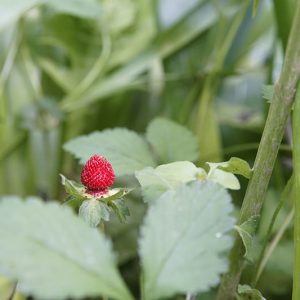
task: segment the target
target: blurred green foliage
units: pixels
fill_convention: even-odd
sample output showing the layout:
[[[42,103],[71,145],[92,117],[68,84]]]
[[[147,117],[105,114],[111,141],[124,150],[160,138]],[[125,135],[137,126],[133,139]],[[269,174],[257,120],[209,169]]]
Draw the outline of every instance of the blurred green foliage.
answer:
[[[59,173],[65,174],[70,178],[78,178],[79,170],[78,164],[61,146],[76,136],[112,127],[125,127],[144,133],[149,122],[156,116],[166,117],[188,127],[197,135],[200,148],[198,166],[205,167],[204,161],[224,161],[235,155],[245,159],[252,165],[263,127],[268,105],[263,98],[261,89],[263,85],[274,84],[279,72],[292,18],[294,0],[255,1],[255,15],[251,16],[253,7],[242,0],[72,0],[65,1],[42,0],[0,0],[0,194],[38,195],[45,199],[55,198],[63,201],[64,195],[59,184]],[[289,227],[268,263],[259,283],[259,288],[266,299],[289,299],[292,279],[292,228]],[[121,270],[134,289],[138,284],[128,270],[137,270],[136,247],[137,226],[141,221],[145,208],[134,193],[129,202],[132,216],[128,224],[122,226],[116,221],[107,229],[120,253]],[[263,213],[258,239],[262,240],[285,185],[291,173],[290,136],[288,130],[280,153]],[[273,237],[286,219],[292,204],[287,200],[274,227]],[[247,181],[242,179],[242,191],[233,193],[236,205],[240,205]],[[249,265],[249,272],[245,274],[245,279],[253,271]],[[133,178],[119,180],[124,184]]]

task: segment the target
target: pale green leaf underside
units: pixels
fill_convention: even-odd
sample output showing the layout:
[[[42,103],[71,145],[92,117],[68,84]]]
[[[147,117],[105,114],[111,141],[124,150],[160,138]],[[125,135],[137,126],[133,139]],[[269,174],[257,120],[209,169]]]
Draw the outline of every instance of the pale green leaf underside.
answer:
[[[187,185],[182,185],[175,190],[171,190],[165,193],[150,206],[142,230],[140,245],[140,253],[144,276],[145,298],[151,300],[170,297],[175,294],[194,293],[208,290],[219,282],[220,274],[226,271],[227,267],[226,259],[222,254],[231,247],[231,239],[228,233],[233,227],[233,220],[229,215],[232,210],[229,193],[219,185],[208,181],[202,182],[195,181]]]
[[[110,161],[117,176],[120,176],[128,174],[133,174],[136,170],[140,170],[147,166],[154,166],[156,165],[146,141],[136,133],[124,128],[118,128],[114,129],[110,129],[100,132],[96,132],[89,135],[79,137],[67,142],[64,146],[65,149],[75,155],[84,164],[92,155],[97,154],[102,155]]]
[[[135,175],[141,185],[144,198],[144,200],[148,202],[157,199],[161,194],[170,189],[174,189],[181,184],[191,181],[196,180],[199,170],[193,163],[186,161],[181,161],[158,166],[157,168],[148,167],[140,171],[136,171]]]
[[[153,149],[158,156],[161,163],[167,163],[177,161],[182,161],[186,160],[190,161],[194,161],[198,159],[198,155],[199,153],[197,140],[195,136],[186,128],[174,122],[167,119],[161,118],[155,118],[149,125],[147,129],[146,136],[147,139],[150,143]]]
[[[132,299],[117,270],[115,259],[110,242],[105,239],[98,231],[89,227],[78,217],[74,215],[70,209],[60,206],[54,202],[45,204],[35,198],[24,201],[16,198],[7,197],[0,200],[0,238],[1,242],[0,253],[0,273],[11,279],[18,280],[18,289],[26,294],[30,294],[39,299],[59,300],[70,297],[79,298],[85,296],[105,295],[119,300]]]
[[[235,174],[244,176],[244,177],[249,179],[250,178],[252,174],[252,170],[247,161],[241,159],[236,157],[231,157],[230,160],[224,162],[214,163],[208,162],[209,166],[214,169],[219,169]]]
[[[83,201],[79,209],[79,216],[91,227],[97,227],[99,224],[101,220],[108,221],[109,219],[109,211],[108,209],[104,204],[99,201],[95,199],[89,199],[91,200],[87,200]]]

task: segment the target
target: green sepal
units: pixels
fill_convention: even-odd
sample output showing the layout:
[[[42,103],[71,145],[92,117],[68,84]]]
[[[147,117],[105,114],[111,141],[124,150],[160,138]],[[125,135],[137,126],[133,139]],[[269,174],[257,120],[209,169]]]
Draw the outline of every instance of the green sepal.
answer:
[[[85,200],[81,205],[79,209],[79,215],[89,226],[93,227],[97,227],[102,220],[105,221],[109,221],[110,215],[109,207],[104,203],[94,198],[93,199]]]
[[[130,216],[130,213],[129,208],[128,208],[124,199],[118,199],[110,203],[110,205],[113,210],[119,219],[121,223],[125,223],[126,222],[126,218]]]
[[[85,188],[84,186],[72,180],[67,179],[64,175],[60,174],[62,184],[65,188],[66,193],[72,196],[83,199],[85,198],[84,194],[86,189]]]

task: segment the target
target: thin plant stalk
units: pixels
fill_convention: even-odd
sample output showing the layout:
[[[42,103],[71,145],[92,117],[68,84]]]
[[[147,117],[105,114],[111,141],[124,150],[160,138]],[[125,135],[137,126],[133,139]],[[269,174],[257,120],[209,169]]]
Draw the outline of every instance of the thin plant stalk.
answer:
[[[300,45],[299,41],[300,31],[300,1],[297,1],[293,24],[289,38],[285,59],[279,80],[275,85],[268,115],[260,144],[254,165],[254,172],[249,182],[239,217],[238,224],[242,224],[252,216],[259,215],[264,201],[268,186],[288,119],[293,105],[295,93],[300,74]],[[234,245],[229,256],[229,271],[223,276],[221,284],[218,291],[217,300],[233,300],[237,289],[244,266],[244,249],[243,242],[236,233]]]
[[[293,191],[294,199],[295,212],[294,225],[294,265],[293,288],[292,300],[296,300],[300,299],[300,237],[300,183],[300,85],[298,85],[298,89],[297,91],[294,110],[293,115],[293,155],[295,180],[294,181],[294,193]]]
[[[283,235],[293,219],[294,215],[294,210],[293,208],[286,218],[284,222],[271,242],[264,255],[262,258],[261,262],[259,265],[256,277],[256,282],[258,281],[268,261],[276,247],[280,241]]]
[[[265,258],[267,255],[265,252],[272,233],[273,227],[276,221],[278,215],[285,202],[290,196],[291,190],[292,192],[293,182],[293,177],[294,179],[293,175],[289,180],[283,191],[281,195],[280,200],[274,212],[270,223],[267,232],[261,252],[259,259],[258,258],[257,268],[253,285],[254,286],[256,285],[259,278],[263,269],[265,264],[264,262]]]

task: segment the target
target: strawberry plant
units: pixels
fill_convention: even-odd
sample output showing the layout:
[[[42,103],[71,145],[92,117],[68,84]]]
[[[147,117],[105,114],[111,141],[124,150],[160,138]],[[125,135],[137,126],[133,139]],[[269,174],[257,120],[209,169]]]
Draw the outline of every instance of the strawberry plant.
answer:
[[[63,0],[0,0],[0,296],[0,300],[159,300],[265,300],[300,300],[300,175],[300,63],[300,1],[218,0]]]

